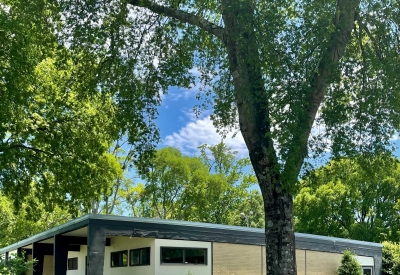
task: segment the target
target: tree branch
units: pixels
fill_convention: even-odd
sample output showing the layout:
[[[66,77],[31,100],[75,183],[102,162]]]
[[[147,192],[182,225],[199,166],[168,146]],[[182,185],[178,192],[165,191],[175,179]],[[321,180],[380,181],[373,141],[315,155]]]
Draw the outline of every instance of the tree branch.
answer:
[[[357,9],[361,0],[338,0],[336,15],[333,21],[335,25],[335,31],[331,36],[326,51],[322,54],[318,69],[315,73],[310,81],[311,91],[306,97],[306,101],[304,113],[300,115],[298,126],[298,131],[294,136],[292,143],[284,169],[284,174],[288,173],[297,176],[308,153],[307,151],[308,141],[315,118],[321,104],[324,98],[333,73],[344,53],[347,45],[349,43],[356,18]]]
[[[223,41],[224,28],[214,24],[209,21],[205,19],[190,13],[172,8],[164,6],[157,4],[152,1],[148,0],[129,0],[128,3],[129,5],[146,8],[157,14],[164,15],[178,20],[184,23],[187,23],[196,26],[209,33],[217,37]]]
[[[0,148],[0,152],[3,152],[7,150],[19,148],[20,149],[25,149],[33,151],[37,153],[42,153],[53,156],[54,154],[50,152],[46,151],[36,148],[28,146],[26,146],[22,144],[13,144],[15,145],[11,145],[6,148]]]

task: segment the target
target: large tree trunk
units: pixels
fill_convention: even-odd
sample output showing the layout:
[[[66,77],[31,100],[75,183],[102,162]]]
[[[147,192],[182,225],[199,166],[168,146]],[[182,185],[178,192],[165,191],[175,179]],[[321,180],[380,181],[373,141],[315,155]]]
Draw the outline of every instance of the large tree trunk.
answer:
[[[312,91],[306,95],[306,102],[297,126],[296,133],[290,141],[288,159],[284,160],[284,167],[280,167],[271,136],[271,125],[269,105],[270,100],[264,84],[259,55],[259,48],[256,38],[255,1],[221,0],[222,14],[224,23],[224,27],[217,26],[198,16],[190,13],[159,5],[149,0],[127,0],[130,5],[145,7],[152,11],[198,27],[222,40],[228,52],[229,68],[233,79],[235,99],[239,116],[239,126],[249,152],[250,159],[259,183],[263,198],[265,214],[266,260],[268,275],[296,275],[295,243],[292,212],[293,200],[290,188],[296,181],[307,152],[307,142],[318,110],[323,99],[331,77],[345,51],[346,46],[350,40],[356,13],[360,0],[337,0],[337,6],[336,15],[332,15],[335,30],[331,35],[326,49],[321,51],[321,59],[318,69],[312,79],[308,79]]]
[[[266,227],[265,225],[266,249],[266,260],[268,275],[296,275],[295,243],[292,213],[293,198],[289,191],[284,188],[290,185],[281,183],[280,169],[270,133],[269,97],[265,88],[258,53],[258,47],[254,30],[254,9],[250,1],[233,1],[225,0],[223,4],[223,15],[225,26],[224,42],[228,51],[230,70],[233,77],[235,95],[239,116],[240,129],[249,150],[249,155],[259,183],[264,201]],[[240,10],[240,16],[237,15]]]
[[[293,200],[292,195],[283,193],[280,184],[275,184],[272,188],[268,188],[262,192],[263,194],[265,213],[265,222],[266,250],[267,274],[297,274],[295,252],[295,241],[292,210],[293,206]],[[260,186],[266,187],[266,185],[260,183]]]

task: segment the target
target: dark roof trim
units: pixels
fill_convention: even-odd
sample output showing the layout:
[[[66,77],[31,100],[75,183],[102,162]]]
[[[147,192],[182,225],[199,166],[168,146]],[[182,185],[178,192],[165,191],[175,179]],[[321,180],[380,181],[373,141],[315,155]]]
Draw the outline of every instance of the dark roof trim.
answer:
[[[156,219],[105,215],[93,214],[89,214],[52,229],[48,230],[24,240],[4,248],[0,249],[0,254],[46,239],[50,238],[56,235],[76,230],[91,224],[101,226],[106,228],[108,236],[143,236],[159,238],[201,241],[210,241],[261,245],[265,245],[265,240],[264,229],[222,225],[204,223],[180,221]],[[296,248],[332,252],[342,252],[346,247],[356,251],[361,251],[361,255],[369,256],[377,253],[381,253],[382,248],[382,244],[368,242],[345,239],[322,236],[300,233],[295,233],[296,241]]]
[[[86,215],[79,218],[70,221],[66,223],[51,229],[47,230],[28,238],[15,243],[8,246],[0,249],[0,254],[11,251],[16,250],[21,247],[29,245],[35,242],[37,242],[51,238],[57,235],[65,233],[79,229],[88,225],[90,215]]]

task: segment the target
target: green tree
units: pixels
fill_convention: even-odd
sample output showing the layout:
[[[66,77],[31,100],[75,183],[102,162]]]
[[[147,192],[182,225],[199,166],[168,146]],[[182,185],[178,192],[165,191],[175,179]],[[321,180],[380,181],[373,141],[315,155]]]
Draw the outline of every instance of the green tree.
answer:
[[[245,172],[246,169],[249,169],[250,163],[249,158],[238,158],[238,152],[231,149],[222,142],[213,146],[205,145],[200,146],[200,157],[203,163],[207,168],[210,174],[209,179],[204,181],[205,185],[203,185],[195,196],[202,199],[196,203],[194,208],[191,212],[192,219],[219,224],[235,224],[232,218],[236,216],[240,217],[240,212],[238,211],[245,202],[250,196],[248,188],[257,183],[253,171]]]
[[[83,86],[82,92],[88,94],[106,90],[111,92],[121,108],[118,124],[122,132],[129,131],[129,140],[137,149],[135,159],[146,158],[159,137],[153,121],[157,113],[156,108],[160,101],[160,92],[171,86],[190,87],[193,82],[201,82],[203,88],[198,95],[204,100],[199,108],[214,105],[213,121],[223,133],[225,127],[236,127],[240,129],[249,151],[249,155],[263,196],[266,225],[267,266],[268,274],[296,274],[296,269],[292,206],[294,189],[305,158],[309,155],[309,149],[316,153],[330,147],[334,156],[348,155],[360,151],[371,153],[387,150],[391,136],[399,130],[398,55],[399,10],[396,2],[367,0],[297,1],[190,0],[157,2],[146,0],[72,2],[68,0],[31,1],[27,4],[14,0],[2,0],[3,5],[9,6],[13,17],[16,8],[20,9],[15,28],[23,31],[27,25],[32,33],[42,33],[46,38],[56,34],[58,38],[55,43],[66,45],[76,54],[74,62],[84,67],[75,81]],[[310,135],[313,124],[324,125],[325,132]],[[201,73],[200,78],[189,73],[196,66]],[[16,48],[24,47],[25,40],[19,39]],[[17,67],[12,64],[16,76]],[[10,36],[17,40],[21,36]],[[138,165],[144,171],[146,166]]]
[[[355,257],[355,254],[353,253],[349,250],[345,250],[341,260],[341,265],[338,269],[338,275],[362,275],[361,267]]]
[[[381,244],[383,244],[382,255],[382,263],[381,274],[384,275],[388,275],[399,274],[398,269],[400,261],[400,247],[398,243],[390,242],[386,241]]]
[[[242,212],[246,216],[248,216],[249,222],[250,227],[260,228],[264,228],[265,224],[264,215],[264,206],[262,196],[258,190],[252,189],[253,190],[248,190],[246,195],[242,198],[237,207],[237,210],[230,214],[231,221],[229,223],[230,225],[234,225],[247,226],[246,217],[243,217]]]
[[[157,151],[150,173],[142,175],[147,182],[145,186],[138,184],[131,189],[130,199],[134,208],[134,215],[140,214],[146,217],[154,217],[166,219],[174,219],[224,224],[240,224],[240,211],[257,204],[259,197],[247,190],[257,182],[250,173],[243,172],[244,168],[249,165],[249,161],[245,159],[236,159],[237,154],[222,143],[214,146],[203,145],[200,149],[202,157],[191,157],[182,155],[178,149],[167,147]],[[260,210],[254,218],[255,225],[259,224]],[[260,209],[256,207],[255,211]]]
[[[3,93],[1,104],[10,103],[1,107],[0,118],[1,123],[0,132],[0,178],[2,191],[9,196],[13,196],[16,204],[31,191],[31,183],[36,182],[35,188],[40,190],[44,195],[43,202],[50,207],[54,203],[70,205],[72,211],[76,211],[77,206],[81,204],[87,208],[90,196],[95,195],[107,186],[119,173],[118,168],[112,155],[108,154],[107,150],[113,141],[115,109],[116,107],[110,95],[106,93],[83,97],[78,94],[79,83],[74,83],[77,73],[83,69],[80,65],[73,64],[71,56],[60,65],[60,60],[44,56],[42,60],[31,60],[34,64],[25,79],[21,80],[13,79],[14,75],[3,74],[0,83]],[[0,66],[5,68],[12,67],[5,60]],[[14,87],[13,81],[19,84],[24,87]],[[9,62],[19,62],[11,56]],[[21,97],[15,99],[17,93]],[[3,9],[1,15],[5,15]]]
[[[12,200],[0,192],[0,219],[1,217],[0,225],[0,246],[3,247],[19,241],[64,223],[72,219],[72,216],[68,210],[60,208],[59,206],[55,206],[50,212],[43,203],[39,201],[37,192],[33,191],[29,196],[25,198],[17,210],[13,205]]]
[[[12,254],[7,261],[2,257],[0,257],[0,274],[3,275],[16,275],[25,274],[30,270],[31,270],[34,265],[36,262],[36,260],[32,260],[26,261],[24,255],[19,256],[19,255]]]
[[[386,160],[379,158],[367,162],[362,157],[351,159],[344,159],[329,162],[326,166],[317,169],[302,179],[300,185],[300,191],[294,200],[296,221],[295,226],[297,231],[301,232],[378,242],[386,240],[396,241],[399,237],[398,233],[400,228],[398,210],[398,198],[400,194],[400,165],[397,160],[392,159]]]

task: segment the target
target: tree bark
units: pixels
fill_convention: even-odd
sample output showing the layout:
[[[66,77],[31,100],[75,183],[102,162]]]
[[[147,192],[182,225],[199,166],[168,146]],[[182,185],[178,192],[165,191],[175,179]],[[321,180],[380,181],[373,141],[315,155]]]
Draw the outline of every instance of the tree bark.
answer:
[[[230,69],[233,79],[239,118],[240,129],[246,143],[251,161],[260,186],[264,202],[265,220],[266,253],[267,275],[292,275],[297,274],[295,252],[295,242],[293,226],[292,209],[293,202],[292,196],[281,181],[280,170],[272,138],[270,137],[271,127],[269,112],[269,98],[263,82],[254,25],[254,9],[249,1],[239,1],[225,0],[223,4],[223,17],[225,24],[224,41],[228,51]],[[241,16],[237,16],[237,11],[241,12]]]
[[[354,24],[355,12],[361,0],[337,0],[337,13],[333,17],[333,22],[336,28],[330,39],[327,49],[322,53],[320,65],[317,72],[309,82],[312,88],[310,93],[306,97],[307,102],[304,106],[304,111],[300,116],[297,134],[291,141],[289,159],[285,160],[285,167],[280,167],[271,135],[271,125],[268,94],[265,88],[259,56],[259,48],[256,38],[255,9],[253,1],[229,0],[221,0],[222,13],[224,28],[218,27],[191,14],[177,10],[172,12],[170,8],[162,7],[144,0],[130,0],[130,4],[147,8],[153,11],[199,27],[222,40],[227,50],[229,62],[229,69],[233,78],[234,92],[239,118],[239,126],[249,152],[250,159],[259,183],[264,202],[265,220],[266,253],[267,275],[297,275],[295,252],[295,242],[292,211],[293,201],[290,186],[295,183],[307,153],[307,145],[312,126],[321,103],[325,95],[331,77],[349,41]]]

